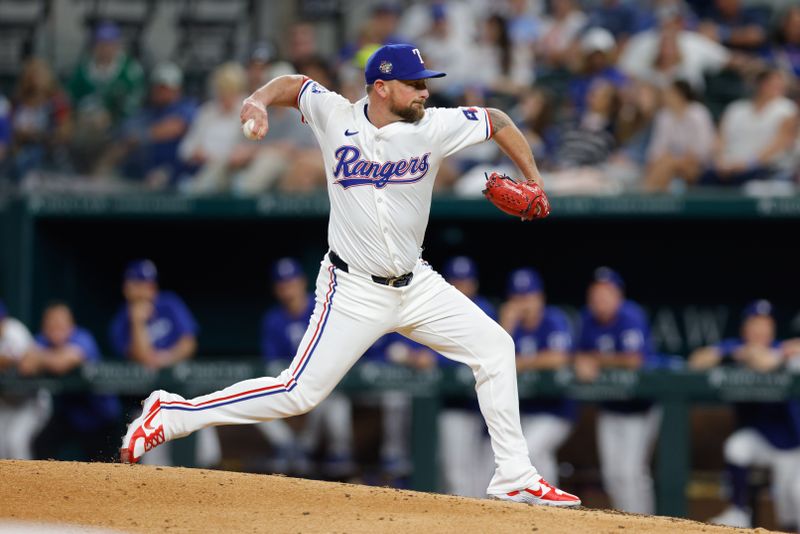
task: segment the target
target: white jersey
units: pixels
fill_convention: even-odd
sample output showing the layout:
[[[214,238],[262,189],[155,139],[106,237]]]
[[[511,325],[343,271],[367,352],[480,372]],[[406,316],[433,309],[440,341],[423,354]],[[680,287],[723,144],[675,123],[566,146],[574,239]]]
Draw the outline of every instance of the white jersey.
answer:
[[[24,355],[33,345],[34,341],[29,331],[19,320],[9,317],[0,320],[0,355],[17,360],[21,359]]]
[[[399,276],[413,270],[420,255],[429,216],[433,185],[442,159],[466,147],[491,138],[491,121],[485,108],[429,108],[417,123],[395,122],[378,129],[367,118],[368,98],[364,98],[354,103],[309,79],[303,83],[297,102],[305,122],[310,125],[320,145],[325,163],[331,209],[328,236],[330,248],[349,264],[366,273],[383,277]]]

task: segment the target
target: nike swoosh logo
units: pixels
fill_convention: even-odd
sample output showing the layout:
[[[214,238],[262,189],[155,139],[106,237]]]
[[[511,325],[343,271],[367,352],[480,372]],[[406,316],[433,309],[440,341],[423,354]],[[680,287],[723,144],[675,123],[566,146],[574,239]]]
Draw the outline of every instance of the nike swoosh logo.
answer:
[[[346,129],[344,133],[345,133],[346,136],[351,136],[355,135],[359,133],[358,131],[354,131],[354,132],[349,131],[349,129]]]

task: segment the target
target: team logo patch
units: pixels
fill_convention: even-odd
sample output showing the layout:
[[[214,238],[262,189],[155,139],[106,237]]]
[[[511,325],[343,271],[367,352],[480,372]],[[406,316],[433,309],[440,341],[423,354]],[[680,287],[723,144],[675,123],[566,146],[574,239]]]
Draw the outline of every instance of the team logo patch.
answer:
[[[386,60],[385,60],[380,63],[379,70],[384,74],[388,74],[392,72],[393,67],[392,63]]]

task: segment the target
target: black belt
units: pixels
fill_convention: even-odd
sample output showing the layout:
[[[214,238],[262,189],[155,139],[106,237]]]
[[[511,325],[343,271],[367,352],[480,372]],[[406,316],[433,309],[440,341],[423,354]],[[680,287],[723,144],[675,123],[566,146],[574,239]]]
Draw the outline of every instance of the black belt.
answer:
[[[410,284],[413,277],[413,271],[396,277],[379,277],[371,274],[371,279],[376,283],[393,287],[404,287]],[[333,251],[329,251],[328,255],[331,262],[334,266],[345,272],[349,272],[349,265],[343,260]]]

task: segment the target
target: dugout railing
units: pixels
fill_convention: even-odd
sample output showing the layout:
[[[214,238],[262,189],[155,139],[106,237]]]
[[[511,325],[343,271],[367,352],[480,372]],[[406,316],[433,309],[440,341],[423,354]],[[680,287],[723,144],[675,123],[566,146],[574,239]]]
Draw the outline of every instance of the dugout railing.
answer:
[[[523,373],[519,376],[520,398],[555,397],[564,396],[587,402],[640,399],[657,401],[662,410],[662,421],[657,444],[655,477],[658,514],[685,518],[688,512],[687,491],[690,474],[690,410],[694,404],[742,402],[778,402],[800,397],[800,376],[790,372],[760,373],[734,368],[718,368],[706,373],[682,370],[626,371],[605,371],[592,383],[579,383],[571,371]],[[253,360],[231,361],[184,362],[173,368],[157,371],[149,370],[135,364],[110,362],[86,366],[65,377],[22,378],[12,373],[0,374],[0,392],[13,393],[45,388],[54,393],[87,391],[125,395],[145,395],[154,389],[162,388],[190,397],[216,390],[240,380],[279,372],[289,362],[274,362],[268,366]],[[443,395],[474,395],[472,373],[466,366],[446,367],[423,372],[377,363],[359,363],[348,373],[337,389],[351,394],[390,390],[404,391],[412,395],[412,489],[430,491],[437,490],[437,417]],[[192,466],[194,440],[190,437],[174,443],[179,465]]]

